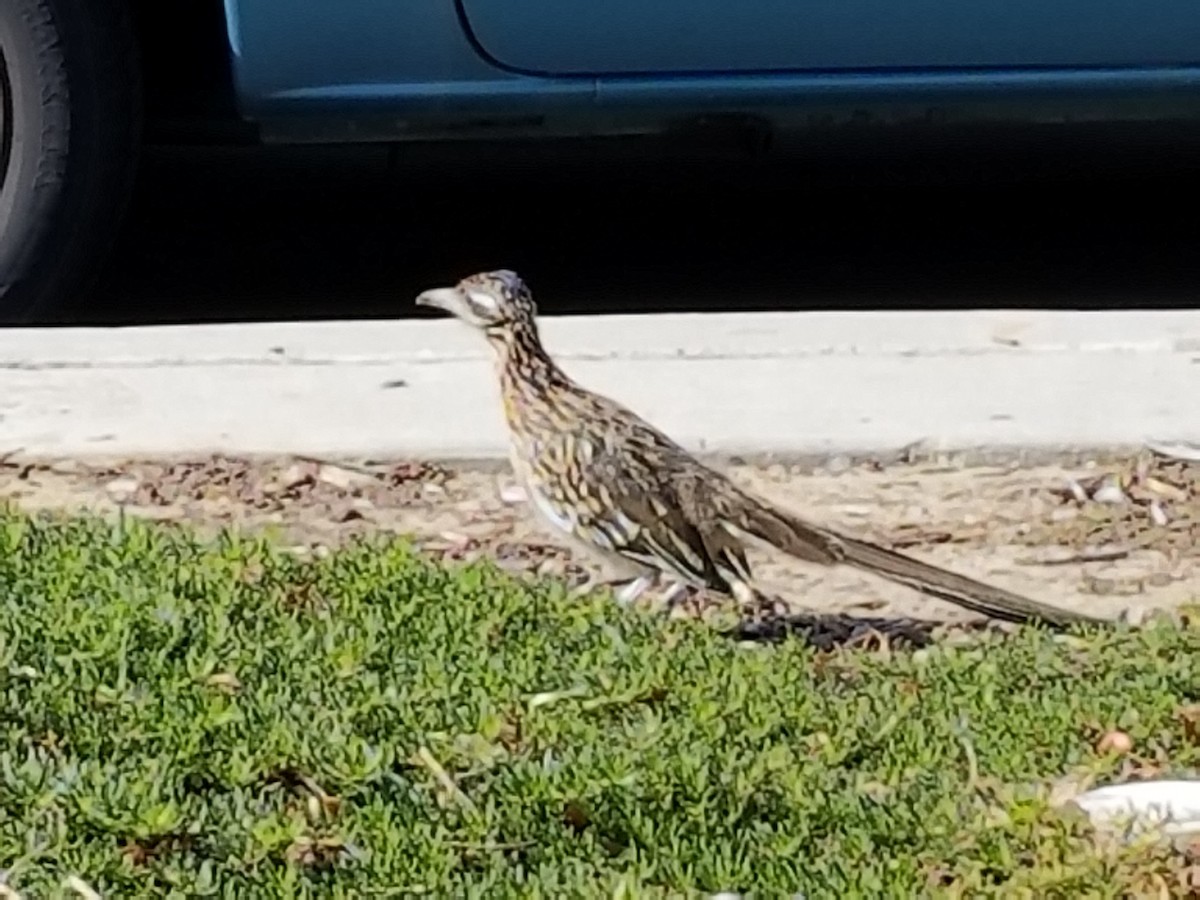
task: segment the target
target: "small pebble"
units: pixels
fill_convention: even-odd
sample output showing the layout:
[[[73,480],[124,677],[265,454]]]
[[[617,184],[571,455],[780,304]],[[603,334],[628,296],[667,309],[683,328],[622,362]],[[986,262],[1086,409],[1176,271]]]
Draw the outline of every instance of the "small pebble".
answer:
[[[1092,499],[1099,503],[1116,505],[1125,503],[1128,497],[1120,486],[1110,481],[1100,486],[1092,495]]]
[[[829,474],[836,475],[844,473],[850,469],[851,463],[848,457],[839,455],[831,458],[826,462],[824,468]]]
[[[1145,623],[1149,613],[1149,609],[1144,606],[1132,606],[1126,608],[1119,614],[1118,619],[1121,623],[1136,627]]]
[[[520,485],[514,484],[508,484],[501,488],[500,493],[501,500],[506,504],[515,505],[527,502],[527,495],[524,489]]]
[[[871,506],[864,504],[845,504],[837,507],[837,511],[844,516],[855,517],[870,517],[876,513],[877,509]]]
[[[311,474],[305,467],[299,464],[293,464],[284,471],[280,478],[280,482],[285,489],[295,487],[305,483],[311,480]]]
[[[131,498],[136,492],[140,486],[140,482],[136,477],[130,476],[123,476],[108,482],[105,486],[106,491],[116,502],[124,502]]]
[[[1097,751],[1101,753],[1115,753],[1123,755],[1133,751],[1133,740],[1127,733],[1117,730],[1113,730],[1106,733],[1097,744]]]
[[[1075,501],[1082,503],[1088,499],[1088,495],[1085,489],[1074,479],[1067,479],[1066,484],[1067,489]]]
[[[317,474],[318,480],[341,490],[349,489],[352,485],[376,481],[373,477],[369,475],[331,464],[322,464],[319,468]]]

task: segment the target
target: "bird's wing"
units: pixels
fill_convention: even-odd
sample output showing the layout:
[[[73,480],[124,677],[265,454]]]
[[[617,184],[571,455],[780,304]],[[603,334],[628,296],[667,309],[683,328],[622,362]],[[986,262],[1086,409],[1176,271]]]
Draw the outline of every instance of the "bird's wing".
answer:
[[[573,466],[577,473],[578,525],[592,540],[641,563],[672,572],[685,581],[727,591],[732,580],[749,581],[750,572],[740,541],[716,519],[706,515],[695,501],[696,482],[704,473],[680,447],[640,420],[621,419],[610,413],[606,421],[611,426],[602,433],[575,434],[571,437]]]

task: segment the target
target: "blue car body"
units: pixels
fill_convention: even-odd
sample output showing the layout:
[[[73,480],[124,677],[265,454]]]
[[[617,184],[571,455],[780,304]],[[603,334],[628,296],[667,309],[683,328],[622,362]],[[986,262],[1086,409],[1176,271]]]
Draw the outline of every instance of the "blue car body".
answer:
[[[992,125],[1028,126],[1041,147],[1045,123],[1134,123],[1139,134],[1164,136],[1183,147],[1189,131],[1176,123],[1200,120],[1200,0],[528,0],[0,0],[0,321],[24,321],[86,292],[101,270],[135,183],[142,147],[148,144],[350,143],[460,140],[481,144],[545,137],[666,135],[689,154],[721,149],[753,153],[800,135],[801,143],[826,140],[838,155],[852,144],[891,156],[954,131],[956,139],[975,126],[987,142],[998,136]]]
[[[847,123],[1043,122],[1194,118],[1200,107],[1200,5],[1191,0],[853,0],[310,0],[224,0],[235,96],[241,116],[257,124],[266,140],[359,141],[544,134],[589,135],[657,132],[679,124],[730,115],[761,121],[774,130],[813,130]]]

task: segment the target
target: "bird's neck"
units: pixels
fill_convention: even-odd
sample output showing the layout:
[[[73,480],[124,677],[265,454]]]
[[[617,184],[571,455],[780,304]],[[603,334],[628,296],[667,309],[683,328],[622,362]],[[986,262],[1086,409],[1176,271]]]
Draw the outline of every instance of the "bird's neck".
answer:
[[[532,407],[551,399],[555,393],[570,387],[571,382],[549,355],[542,345],[535,327],[530,324],[490,339],[496,353],[496,362],[506,414],[511,423],[520,418]]]

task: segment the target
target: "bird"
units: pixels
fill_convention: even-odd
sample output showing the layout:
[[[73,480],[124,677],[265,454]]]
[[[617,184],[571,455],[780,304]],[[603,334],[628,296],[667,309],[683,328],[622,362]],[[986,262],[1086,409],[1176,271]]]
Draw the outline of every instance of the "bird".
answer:
[[[747,606],[761,600],[746,554],[746,544],[757,540],[800,560],[820,566],[851,566],[993,619],[1058,626],[1102,621],[1082,612],[1049,605],[812,522],[754,495],[699,459],[625,405],[579,385],[555,362],[540,340],[537,307],[528,284],[512,269],[497,269],[470,274],[454,285],[421,291],[414,303],[451,315],[481,333],[491,347],[508,434],[511,469],[540,521],[597,568],[582,589],[611,588],[619,602],[631,603],[660,578],[678,587],[714,591]]]

